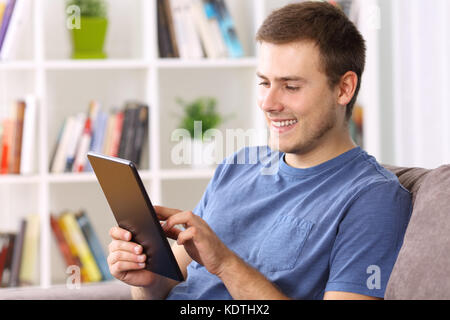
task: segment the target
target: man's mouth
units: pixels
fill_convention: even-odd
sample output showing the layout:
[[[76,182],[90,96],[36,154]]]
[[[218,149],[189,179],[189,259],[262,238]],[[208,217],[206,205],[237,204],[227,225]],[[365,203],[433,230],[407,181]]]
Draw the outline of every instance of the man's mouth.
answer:
[[[291,126],[297,123],[298,121],[295,119],[290,119],[292,120],[273,121],[272,120],[272,125],[276,127],[286,127]]]
[[[283,133],[289,131],[295,127],[299,120],[295,119],[270,119],[270,124],[271,130],[272,130],[278,133]]]

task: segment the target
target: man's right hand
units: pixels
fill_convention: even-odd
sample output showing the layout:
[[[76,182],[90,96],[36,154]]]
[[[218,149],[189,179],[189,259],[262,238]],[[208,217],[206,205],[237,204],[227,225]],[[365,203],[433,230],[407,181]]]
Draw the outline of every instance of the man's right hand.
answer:
[[[128,231],[119,227],[112,227],[109,232],[112,239],[111,243],[109,245],[109,254],[107,260],[110,272],[116,278],[130,285],[143,287],[148,286],[155,282],[160,276],[154,273],[144,269],[145,265],[146,257],[143,253],[143,249],[141,245],[131,242],[132,234]]]

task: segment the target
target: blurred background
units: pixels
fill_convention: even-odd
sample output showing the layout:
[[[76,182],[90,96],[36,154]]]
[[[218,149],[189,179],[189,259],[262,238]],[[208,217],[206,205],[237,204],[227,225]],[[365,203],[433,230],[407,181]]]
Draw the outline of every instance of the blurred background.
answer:
[[[138,164],[141,177],[154,204],[192,210],[198,202],[214,172],[215,164],[192,158],[199,154],[208,159],[206,143],[197,150],[198,139],[189,139],[184,142],[195,150],[194,154],[185,154],[177,147],[182,139],[173,132],[181,128],[193,136],[192,122],[202,120],[202,134],[208,129],[216,129],[228,142],[233,141],[231,148],[221,144],[213,158],[220,160],[246,144],[264,144],[265,138],[249,139],[246,133],[266,127],[256,103],[256,86],[257,48],[253,38],[257,28],[272,10],[294,1],[275,0],[0,0],[0,286],[34,285],[47,286],[68,281],[68,265],[80,266],[83,282],[110,280],[105,264],[106,249],[109,242],[108,229],[116,223],[84,154],[90,150],[130,159]],[[350,128],[355,141],[384,164],[433,168],[450,163],[449,58],[450,3],[446,0],[342,0],[331,2],[341,8],[357,26],[367,41],[368,57],[360,94]]]

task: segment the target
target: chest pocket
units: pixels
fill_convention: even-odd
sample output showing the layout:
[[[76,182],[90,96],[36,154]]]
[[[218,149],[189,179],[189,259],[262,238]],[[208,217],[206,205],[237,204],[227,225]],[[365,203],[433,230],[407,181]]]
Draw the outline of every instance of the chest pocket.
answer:
[[[257,258],[260,271],[265,272],[272,272],[288,270],[292,269],[296,264],[300,256],[304,245],[313,226],[312,222],[290,216],[284,216],[273,225],[268,231],[260,247]]]

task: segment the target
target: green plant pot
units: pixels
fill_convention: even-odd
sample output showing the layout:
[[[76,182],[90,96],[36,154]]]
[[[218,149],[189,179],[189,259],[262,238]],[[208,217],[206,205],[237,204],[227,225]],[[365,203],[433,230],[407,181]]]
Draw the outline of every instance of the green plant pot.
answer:
[[[80,22],[80,29],[72,29],[73,50],[72,59],[105,59],[108,55],[103,51],[108,23],[107,18],[81,17]]]

